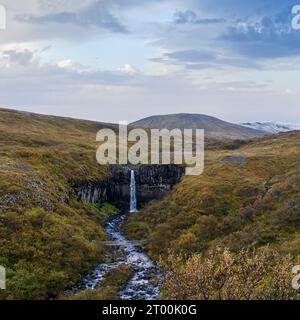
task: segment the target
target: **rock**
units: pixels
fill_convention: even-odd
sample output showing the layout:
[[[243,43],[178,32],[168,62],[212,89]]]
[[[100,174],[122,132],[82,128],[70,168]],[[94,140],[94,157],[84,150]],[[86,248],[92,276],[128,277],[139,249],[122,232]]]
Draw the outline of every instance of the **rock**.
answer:
[[[244,164],[246,160],[246,157],[241,155],[237,156],[227,156],[221,159],[220,161],[224,163],[231,163]]]
[[[30,173],[33,172],[33,169],[27,165],[20,163],[15,162],[14,165],[15,168],[20,170],[21,171],[26,173]]]
[[[253,221],[254,211],[250,209],[248,211],[247,209],[244,213],[244,219],[248,221]]]
[[[253,197],[258,195],[259,189],[257,188],[246,188],[248,189],[244,189],[240,191],[240,196],[245,197]]]
[[[75,189],[77,189],[78,197],[88,203],[97,203],[110,202],[122,209],[128,209],[130,198],[130,188],[131,170],[135,170],[137,193],[137,197],[139,205],[155,199],[161,199],[167,192],[171,190],[174,185],[178,183],[185,172],[185,168],[180,166],[172,165],[154,165],[128,166],[112,165],[110,168],[111,176],[104,181],[96,182],[92,182],[85,184],[78,183]]]
[[[299,205],[300,205],[300,199],[290,199],[288,202],[288,206],[289,208],[293,208]]]
[[[18,194],[7,194],[1,199],[0,200],[4,206],[2,206],[2,211],[9,209],[15,208],[16,204],[17,205],[23,204],[25,209],[28,206],[24,205],[29,201],[31,203],[36,207],[40,207],[45,209],[45,210],[49,212],[53,212],[54,208],[54,207],[47,195],[40,192],[32,192],[28,191],[30,192],[21,192]]]

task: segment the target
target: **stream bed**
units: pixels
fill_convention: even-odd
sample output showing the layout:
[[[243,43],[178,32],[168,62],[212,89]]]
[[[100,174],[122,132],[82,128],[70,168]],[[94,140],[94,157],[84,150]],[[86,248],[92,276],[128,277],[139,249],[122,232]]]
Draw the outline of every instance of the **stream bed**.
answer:
[[[124,236],[122,232],[122,227],[128,216],[128,214],[114,216],[106,223],[105,230],[114,245],[112,245],[112,262],[110,263],[99,265],[83,279],[82,283],[72,289],[71,292],[76,293],[86,289],[95,289],[97,286],[104,278],[106,271],[117,267],[124,264],[129,265],[132,269],[134,274],[132,278],[119,293],[119,298],[122,300],[155,300],[159,298],[160,292],[160,282],[161,274],[159,269],[154,262],[133,243]]]

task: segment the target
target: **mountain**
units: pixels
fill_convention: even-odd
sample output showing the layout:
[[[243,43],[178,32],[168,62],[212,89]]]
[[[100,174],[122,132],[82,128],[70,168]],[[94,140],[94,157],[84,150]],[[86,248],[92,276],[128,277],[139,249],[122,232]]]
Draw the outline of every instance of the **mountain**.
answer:
[[[253,129],[263,131],[274,134],[276,133],[293,131],[298,130],[300,130],[300,125],[294,124],[290,124],[278,122],[246,122],[248,123],[243,123],[240,125]]]
[[[165,128],[169,129],[173,129],[177,128],[182,129],[205,129],[205,133],[207,137],[219,138],[240,139],[247,139],[256,137],[260,137],[267,134],[266,132],[227,122],[221,120],[210,116],[198,114],[172,114],[170,115],[164,115],[152,116],[135,122],[130,125],[134,126],[147,128],[160,129]]]

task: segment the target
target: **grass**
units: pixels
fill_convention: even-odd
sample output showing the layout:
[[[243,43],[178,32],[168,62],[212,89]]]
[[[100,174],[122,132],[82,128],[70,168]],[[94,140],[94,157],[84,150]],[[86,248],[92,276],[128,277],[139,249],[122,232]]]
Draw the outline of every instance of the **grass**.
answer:
[[[77,196],[71,186],[76,182],[99,181],[108,175],[107,167],[98,165],[95,158],[96,148],[95,136],[98,130],[108,126],[114,129],[114,126],[93,122],[39,115],[0,109],[0,247],[0,264],[7,268],[7,290],[0,292],[0,299],[44,299],[55,296],[61,291],[79,281],[82,274],[98,263],[106,261],[108,253],[106,248],[99,243],[107,238],[101,226],[106,218],[116,211],[107,204],[100,208],[77,201]]]
[[[204,175],[192,177],[185,176],[181,183],[164,199],[160,201],[155,201],[142,210],[139,214],[131,217],[128,222],[126,230],[128,236],[133,239],[150,238],[153,240],[145,248],[154,260],[158,260],[160,255],[166,256],[169,250],[190,255],[196,252],[204,252],[220,245],[225,246],[237,252],[241,249],[247,247],[261,247],[269,245],[284,254],[291,253],[296,259],[300,252],[300,176],[300,132],[294,132],[255,140],[232,150],[220,150],[207,152]],[[235,161],[238,155],[245,157],[245,162],[241,163]]]

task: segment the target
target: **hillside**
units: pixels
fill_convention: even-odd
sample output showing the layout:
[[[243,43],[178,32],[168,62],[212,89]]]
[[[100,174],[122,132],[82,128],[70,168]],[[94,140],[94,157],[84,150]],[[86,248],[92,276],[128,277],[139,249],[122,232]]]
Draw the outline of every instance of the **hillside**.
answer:
[[[127,226],[127,235],[134,239],[153,239],[146,247],[151,256],[158,261],[160,255],[166,256],[169,250],[178,253],[204,252],[217,246],[225,246],[237,253],[242,248],[270,246],[283,254],[292,254],[295,259],[300,255],[300,167],[299,159],[300,155],[300,132],[262,138],[254,142],[249,143],[233,151],[206,152],[206,161],[203,175],[194,177],[186,176],[164,200],[154,202],[142,210],[139,214],[132,217]]]
[[[0,299],[45,299],[56,296],[79,281],[83,274],[99,263],[108,262],[109,250],[102,242],[108,238],[101,226],[108,217],[119,212],[109,204],[88,204],[78,200],[78,194],[74,187],[76,185],[102,181],[109,174],[107,166],[99,166],[95,158],[97,145],[95,140],[98,130],[105,127],[116,129],[115,125],[15,111],[0,108],[0,265],[6,266],[7,276],[7,290],[0,292]],[[221,148],[226,142],[213,142],[210,148]],[[234,149],[237,145],[231,143],[229,147]]]
[[[0,264],[7,268],[7,290],[0,292],[0,299],[43,299],[57,295],[60,291],[79,281],[82,274],[98,263],[107,260],[107,250],[98,240],[108,239],[100,225],[109,214],[115,213],[114,209],[107,206],[100,208],[95,205],[89,205],[77,201],[77,196],[72,190],[72,184],[77,181],[88,181],[101,179],[107,175],[107,169],[98,165],[95,159],[95,137],[97,132],[105,124],[48,116],[43,116],[29,113],[0,109]]]
[[[95,158],[96,146],[95,137],[98,130],[104,127],[115,129],[115,125],[0,109],[0,264],[7,268],[7,290],[0,292],[0,299],[46,299],[55,297],[79,281],[84,273],[100,263],[111,263],[108,249],[102,242],[108,239],[101,224],[109,217],[119,211],[109,204],[88,204],[79,200],[74,185],[101,181],[109,175],[107,166],[99,166]],[[300,131],[259,138],[249,141],[212,141],[207,147],[204,175],[194,177],[187,176],[162,200],[150,202],[139,213],[131,216],[125,227],[128,238],[139,240],[151,239],[145,242],[144,248],[154,260],[167,262],[170,249],[175,254],[207,253],[211,249],[226,246],[236,255],[242,248],[269,247],[279,252],[281,258],[274,265],[280,265],[287,254],[291,254],[295,264],[299,261],[300,249]],[[84,292],[78,298],[97,296],[102,299],[116,297],[118,290],[131,276],[131,269],[113,270],[114,275],[103,292]],[[60,297],[73,299],[73,296],[60,295]],[[278,278],[279,271],[272,277]],[[181,268],[176,265],[177,271]]]
[[[141,127],[159,129],[165,128],[170,129],[178,128],[183,130],[184,129],[205,129],[205,134],[207,137],[214,138],[242,139],[248,139],[256,137],[260,137],[267,134],[265,132],[242,126],[223,121],[216,118],[205,115],[195,114],[175,114],[171,115],[164,115],[154,116],[137,121],[130,125]]]

